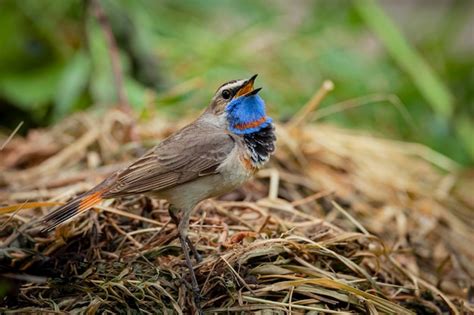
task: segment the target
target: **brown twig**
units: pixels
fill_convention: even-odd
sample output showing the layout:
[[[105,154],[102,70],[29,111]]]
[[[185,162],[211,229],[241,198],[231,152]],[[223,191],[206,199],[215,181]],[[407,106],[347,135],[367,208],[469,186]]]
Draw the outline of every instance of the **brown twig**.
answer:
[[[90,0],[94,16],[95,16],[103,32],[106,39],[107,46],[111,61],[117,95],[120,105],[125,112],[131,113],[131,109],[127,98],[123,82],[123,77],[119,58],[119,54],[117,46],[109,20],[99,0]]]
[[[19,130],[23,124],[25,122],[21,121],[14,130],[0,147],[0,151],[2,151],[15,135]]]
[[[311,113],[319,106],[321,102],[328,93],[334,89],[334,83],[327,79],[313,96],[293,117],[287,124],[288,129],[293,129],[298,126],[301,126],[304,122],[309,120]]]

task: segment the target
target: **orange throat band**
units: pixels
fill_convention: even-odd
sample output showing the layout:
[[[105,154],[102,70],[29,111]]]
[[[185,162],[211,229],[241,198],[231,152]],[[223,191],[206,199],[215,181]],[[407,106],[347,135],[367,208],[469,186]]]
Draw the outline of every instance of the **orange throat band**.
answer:
[[[264,116],[259,119],[255,121],[235,125],[235,129],[236,128],[240,130],[244,130],[246,129],[258,127],[266,121],[266,117]]]

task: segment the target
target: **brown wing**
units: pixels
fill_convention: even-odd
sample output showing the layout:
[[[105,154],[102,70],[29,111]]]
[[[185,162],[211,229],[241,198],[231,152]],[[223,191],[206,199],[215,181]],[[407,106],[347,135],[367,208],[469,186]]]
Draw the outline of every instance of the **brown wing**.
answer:
[[[114,176],[114,180],[103,195],[104,199],[117,196],[163,190],[190,181],[199,177],[215,173],[217,168],[225,159],[235,146],[235,141],[230,135],[215,127],[204,125],[195,124],[185,128],[178,133],[167,139],[139,159],[127,168]]]

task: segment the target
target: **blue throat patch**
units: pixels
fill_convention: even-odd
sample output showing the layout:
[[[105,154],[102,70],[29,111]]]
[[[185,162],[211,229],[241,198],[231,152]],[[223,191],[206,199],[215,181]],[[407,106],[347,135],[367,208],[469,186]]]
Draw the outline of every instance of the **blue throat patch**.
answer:
[[[266,116],[265,109],[265,104],[262,98],[257,95],[251,95],[249,96],[242,96],[232,100],[226,107],[226,116],[229,123],[229,130],[235,134],[242,135],[253,133],[259,131],[267,126],[272,122],[271,118]]]

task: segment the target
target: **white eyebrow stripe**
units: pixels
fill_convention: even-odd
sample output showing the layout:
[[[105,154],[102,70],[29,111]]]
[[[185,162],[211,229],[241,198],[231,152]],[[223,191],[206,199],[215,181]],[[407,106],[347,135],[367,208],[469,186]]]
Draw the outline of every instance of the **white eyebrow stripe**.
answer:
[[[232,81],[221,86],[218,90],[219,93],[225,89],[230,89],[232,90],[237,87],[242,85],[246,80],[245,79],[241,79],[233,82]]]

